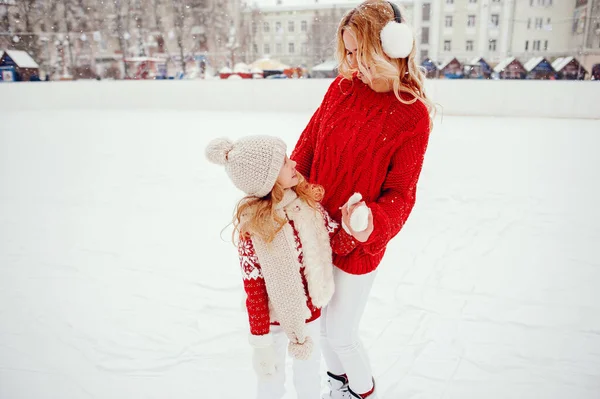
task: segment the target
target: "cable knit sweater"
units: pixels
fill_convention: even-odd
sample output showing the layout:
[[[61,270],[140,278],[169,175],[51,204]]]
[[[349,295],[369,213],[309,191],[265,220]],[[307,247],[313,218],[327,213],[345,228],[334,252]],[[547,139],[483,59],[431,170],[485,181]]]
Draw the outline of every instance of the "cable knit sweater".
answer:
[[[365,274],[375,270],[381,261],[388,243],[401,229],[410,214],[415,202],[416,186],[421,171],[430,131],[430,120],[426,106],[419,101],[409,105],[401,103],[392,92],[378,93],[356,78],[351,81],[339,76],[330,86],[320,106],[301,135],[291,157],[297,162],[297,170],[313,183],[322,185],[325,189],[325,197],[321,204],[337,222],[342,218],[340,209],[354,192],[359,192],[373,213],[374,231],[366,242],[360,243],[342,229],[331,239],[334,265],[351,274]]]

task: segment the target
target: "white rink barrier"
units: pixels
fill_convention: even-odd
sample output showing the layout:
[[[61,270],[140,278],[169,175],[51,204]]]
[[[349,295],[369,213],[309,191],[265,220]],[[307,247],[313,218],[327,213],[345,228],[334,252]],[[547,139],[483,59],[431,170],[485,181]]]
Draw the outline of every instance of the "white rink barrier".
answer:
[[[17,83],[0,83],[0,95],[2,99],[2,112],[44,109],[166,109],[241,112],[312,112],[317,108],[331,81],[326,79],[308,79],[304,80],[240,80],[128,81],[23,82]],[[511,116],[600,119],[600,82],[588,81],[525,81],[429,80],[426,85],[429,96],[439,105],[438,115],[486,116]]]

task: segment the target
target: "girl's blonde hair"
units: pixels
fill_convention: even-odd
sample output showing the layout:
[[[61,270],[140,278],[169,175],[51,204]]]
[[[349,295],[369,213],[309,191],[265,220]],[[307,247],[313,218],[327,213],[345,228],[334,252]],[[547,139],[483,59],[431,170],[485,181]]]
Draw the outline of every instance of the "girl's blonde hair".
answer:
[[[383,51],[380,34],[385,25],[394,19],[394,13],[392,7],[387,1],[379,0],[367,0],[348,12],[340,22],[337,33],[337,45],[336,54],[339,64],[339,73],[345,78],[351,80],[354,74],[359,72],[371,82],[380,78],[392,82],[392,88],[398,100],[405,104],[411,104],[419,100],[427,107],[430,117],[435,113],[435,108],[433,103],[426,95],[424,91],[425,74],[416,61],[416,46],[413,39],[413,49],[407,58],[399,59],[393,59],[387,56]],[[356,66],[352,66],[348,59],[343,37],[345,31],[352,35],[357,43]],[[409,94],[402,98],[401,93]]]
[[[236,236],[240,238],[251,235],[257,235],[263,239],[267,243],[271,242],[287,222],[287,220],[278,216],[275,211],[275,207],[283,198],[285,190],[277,182],[270,193],[264,197],[260,198],[251,196],[244,197],[238,204],[234,213],[233,224],[234,229],[232,238],[235,243]],[[317,203],[323,199],[324,194],[324,190],[322,186],[309,183],[300,173],[297,173],[299,182],[295,187],[291,188],[297,194],[299,198],[307,203],[312,209],[317,209]]]

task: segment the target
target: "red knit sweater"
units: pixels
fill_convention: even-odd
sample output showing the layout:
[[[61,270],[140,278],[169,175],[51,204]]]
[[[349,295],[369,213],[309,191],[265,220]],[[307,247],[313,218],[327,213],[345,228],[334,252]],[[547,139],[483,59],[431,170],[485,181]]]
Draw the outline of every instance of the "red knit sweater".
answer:
[[[325,197],[321,204],[337,222],[342,218],[340,209],[354,192],[359,192],[373,213],[374,230],[366,243],[360,243],[342,229],[332,238],[333,261],[336,266],[350,274],[364,274],[373,271],[380,263],[388,243],[400,230],[406,221],[414,205],[416,188],[429,138],[430,120],[427,109],[423,103],[418,101],[410,105],[402,104],[392,92],[378,94],[356,78],[350,82],[340,76],[332,83],[321,104],[300,137],[291,157],[297,162],[297,170],[313,183],[322,185],[325,189]]]
[[[238,250],[244,286],[247,295],[246,302],[246,307],[249,319],[250,331],[252,335],[262,335],[270,333],[270,325],[279,325],[278,322],[271,320],[269,308],[269,298],[259,259],[258,260],[251,237],[243,237],[238,244]],[[321,314],[321,309],[314,306],[308,289],[308,285],[305,274],[304,261],[304,255],[299,235],[292,221],[288,220],[294,232],[296,251],[301,267],[300,271],[307,301],[306,304],[311,313],[311,317],[306,320],[306,324],[319,318]],[[339,225],[321,208],[325,225],[331,238],[337,232]]]

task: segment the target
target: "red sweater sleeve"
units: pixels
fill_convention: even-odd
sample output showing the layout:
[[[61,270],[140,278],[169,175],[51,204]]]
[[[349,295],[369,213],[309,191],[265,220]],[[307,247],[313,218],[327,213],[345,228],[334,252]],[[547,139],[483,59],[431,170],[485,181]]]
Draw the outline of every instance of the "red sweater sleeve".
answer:
[[[333,91],[337,89],[342,78],[340,75],[330,85],[318,109],[316,110],[308,124],[300,136],[290,158],[297,162],[296,168],[306,179],[310,181],[310,173],[312,165],[314,152],[316,145],[317,137],[324,107],[327,107],[327,103],[331,100]]]
[[[353,236],[349,234],[342,228],[340,228],[335,235],[331,238],[331,242],[332,250],[336,255],[345,256],[351,252],[358,246],[359,242]]]
[[[320,120],[320,116],[321,106],[315,112],[308,124],[302,133],[291,155],[291,159],[297,162],[296,170],[308,180],[310,180],[310,176],[309,176],[312,165],[313,156],[316,143],[316,134]]]
[[[238,250],[244,287],[247,296],[246,305],[249,321],[251,335],[264,335],[270,333],[270,325],[269,302],[266,286],[258,260],[252,242],[250,238],[245,238],[240,240],[238,246]]]
[[[390,167],[383,185],[382,194],[375,202],[367,203],[373,214],[374,231],[366,242],[361,244],[365,252],[374,255],[384,250],[388,243],[401,229],[409,217],[416,200],[416,187],[422,168],[425,153],[428,143],[430,129],[429,124],[429,118],[423,118],[417,125],[413,136],[403,143],[392,157]]]

